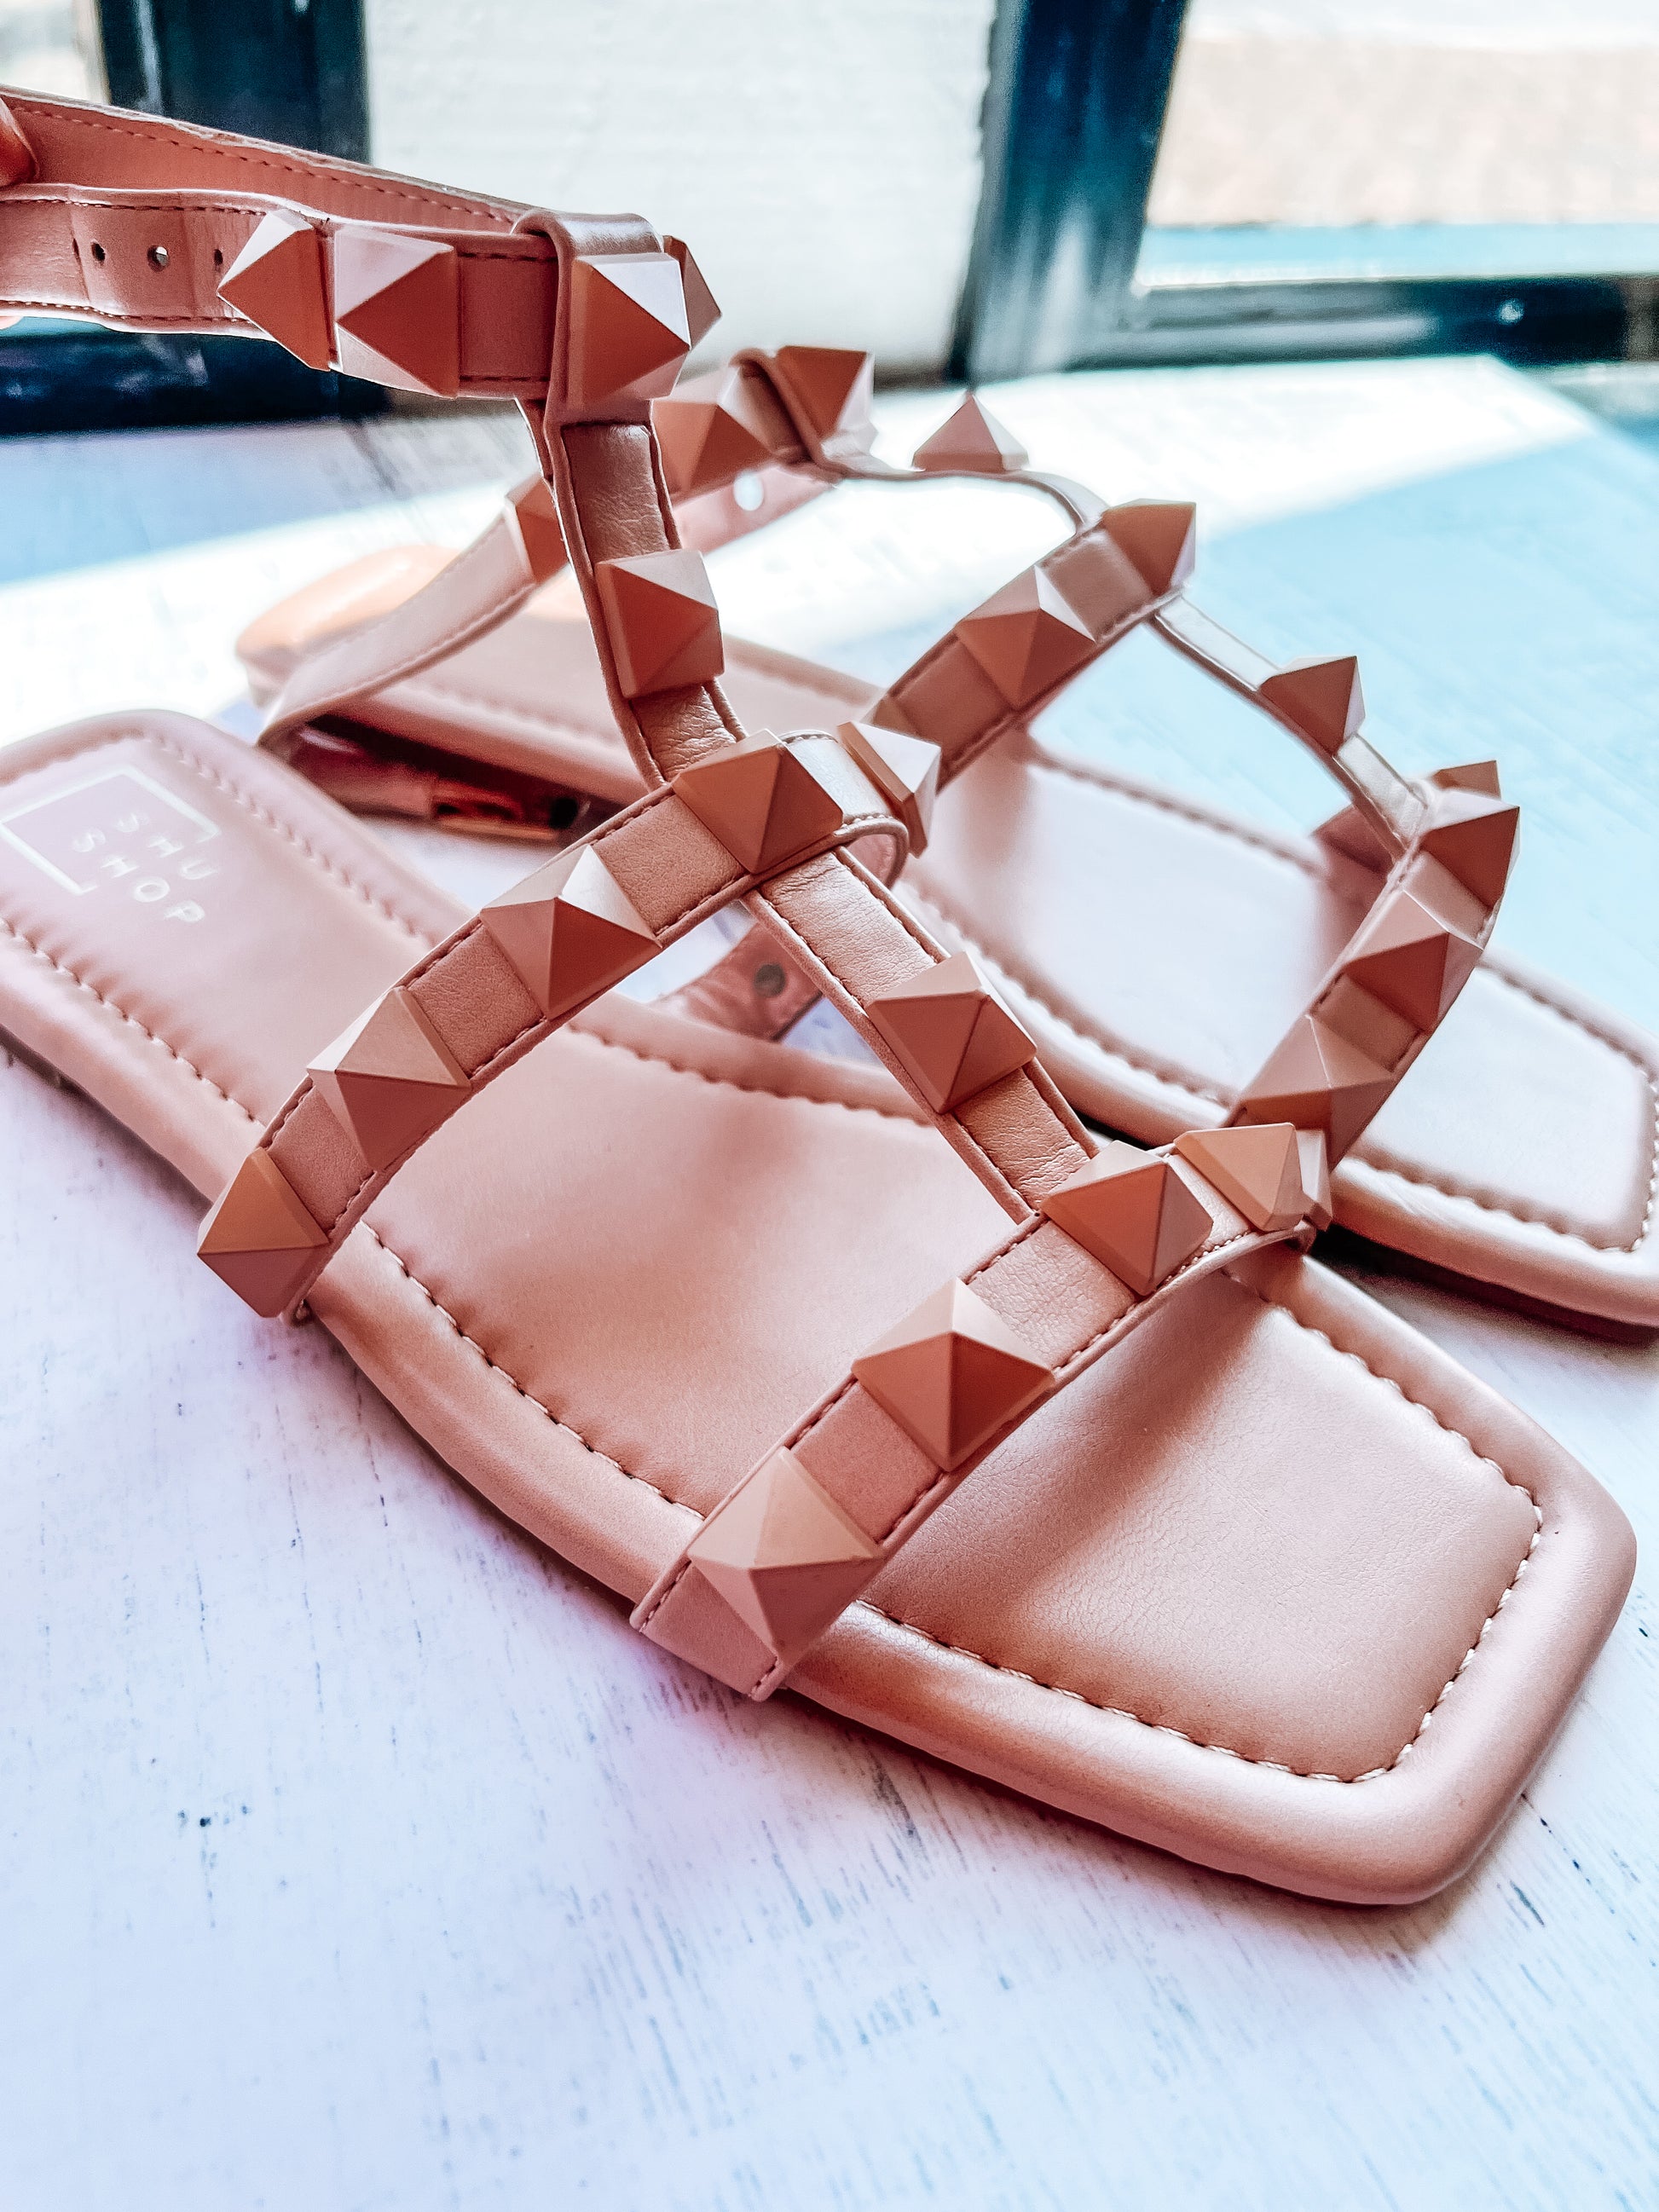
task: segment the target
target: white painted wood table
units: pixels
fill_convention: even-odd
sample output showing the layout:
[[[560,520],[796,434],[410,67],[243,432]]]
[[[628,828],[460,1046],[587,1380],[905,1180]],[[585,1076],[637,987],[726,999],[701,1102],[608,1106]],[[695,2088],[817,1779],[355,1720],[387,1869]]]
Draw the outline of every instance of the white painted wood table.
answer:
[[[1413,1911],[1336,1910],[1203,1872],[986,1788],[789,1699],[752,1709],[633,1637],[617,1607],[480,1504],[416,1441],[322,1333],[257,1323],[191,1258],[194,1200],[89,1103],[13,1063],[0,1070],[0,1554],[4,1881],[0,1917],[0,2205],[7,2212],[391,2212],[575,2205],[723,2212],[879,2208],[1636,2208],[1659,2204],[1659,1762],[1651,1583],[1646,1571],[1577,1709],[1496,1844],[1464,1881]],[[1082,378],[1012,387],[996,404],[1040,456],[1121,495],[1195,494],[1207,518],[1203,602],[1283,656],[1358,646],[1380,732],[1408,766],[1499,750],[1528,821],[1507,939],[1648,1024],[1659,1024],[1659,460],[1490,363]],[[510,422],[491,418],[0,444],[0,735],[142,701],[210,712],[234,694],[234,631],[269,598],[352,552],[412,534],[465,535],[524,459]],[[717,576],[733,625],[881,673],[1044,542],[1042,510],[944,486],[908,501],[851,493],[721,558]],[[1583,1340],[1381,1276],[1369,1285],[1553,1429],[1619,1495],[1646,1543],[1659,1532],[1659,1352]],[[1235,723],[1194,715],[1176,663],[1131,648],[1062,711],[1072,740],[1271,809],[1304,793],[1285,748],[1243,748]],[[401,840],[465,895],[483,895],[518,858],[413,831]],[[940,416],[939,400],[885,403],[897,447]]]

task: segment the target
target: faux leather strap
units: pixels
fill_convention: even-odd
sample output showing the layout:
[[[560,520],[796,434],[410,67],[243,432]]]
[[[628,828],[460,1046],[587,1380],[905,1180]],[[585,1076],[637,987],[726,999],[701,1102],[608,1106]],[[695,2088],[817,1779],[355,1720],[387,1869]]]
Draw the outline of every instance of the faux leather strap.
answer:
[[[263,1315],[295,1314],[313,1283],[357,1221],[422,1144],[473,1097],[604,992],[754,884],[756,879],[672,787],[659,786],[482,910],[422,957],[306,1071],[206,1219],[198,1247],[206,1261]],[[905,828],[834,739],[807,733],[779,745],[824,825],[800,842],[820,853],[867,836],[904,843]]]
[[[857,477],[888,483],[923,482],[941,474],[981,477],[983,467],[895,468],[868,455],[868,356],[832,349],[786,347],[775,355],[746,352],[728,366],[680,386],[653,409],[681,544],[708,553],[769,522],[841,482]],[[539,477],[519,486],[471,545],[389,611],[306,654],[267,709],[260,742],[292,758],[291,736],[303,726],[349,714],[355,706],[444,660],[507,621],[567,561],[550,497]],[[1004,476],[1049,495],[1074,525],[1100,513],[1100,503],[1080,487],[1058,477],[1011,466]],[[386,777],[398,775],[398,746],[384,748]],[[747,479],[747,503],[732,495],[738,478]],[[828,397],[813,395],[829,374]]]
[[[325,216],[483,233],[510,231],[520,211],[520,204],[483,194],[461,193],[337,158],[140,112],[5,89],[0,112],[0,185],[44,200],[53,191],[135,191],[160,202],[177,195],[181,204],[240,192],[309,208]]]
[[[541,398],[547,390],[554,313],[555,259],[544,238],[514,229],[522,210],[514,204],[453,193],[347,163],[146,116],[15,94],[7,97],[11,123],[30,149],[31,173],[0,191],[0,311],[63,313],[138,331],[267,331],[312,362],[418,391]],[[264,270],[265,320],[224,294],[256,233],[269,223],[276,258]]]
[[[1516,817],[1484,769],[1449,772],[1419,794],[1419,821],[1358,930],[1241,1097],[1223,1131],[1192,1131],[1153,1154],[1117,1146],[1043,1198],[1041,1220],[1026,1226],[865,1359],[736,1485],[635,1611],[641,1630],[754,1698],[766,1697],[936,1507],[1008,1432],[1187,1281],[1269,1243],[1330,1223],[1329,1170],[1362,1133],[1455,1002],[1487,943],[1512,860]],[[951,1445],[954,1404],[977,1393],[990,1412],[960,1455]]]
[[[480,534],[427,582],[384,615],[323,644],[300,661],[265,712],[258,742],[286,757],[295,731],[342,715],[377,693],[431,667],[501,625],[568,564],[550,489],[538,474],[516,486]],[[830,480],[777,462],[756,473],[757,496],[745,507],[725,483],[675,502],[680,544],[705,553],[732,542],[830,489]],[[386,754],[387,772],[396,773],[396,747]]]
[[[550,224],[516,203],[453,192],[350,163],[148,116],[22,94],[8,94],[0,174],[0,313],[46,310],[143,331],[264,331],[308,362],[422,393],[514,398],[575,421],[632,414],[644,392],[667,390],[685,353],[717,313],[688,254],[629,218],[633,237],[647,239],[654,266],[619,293],[605,268],[565,271],[581,295],[576,349],[555,352],[559,255]],[[601,255],[605,229],[592,232]]]
[[[868,871],[844,854],[830,855],[777,872],[748,897],[752,910],[866,1036],[901,1080],[934,1113],[943,1133],[1017,1219],[1088,1155],[1082,1128],[1023,1038],[1024,1056],[966,1097],[928,1085],[876,1015],[876,1005],[924,981],[948,957]],[[614,713],[647,786],[682,775],[734,744],[742,732],[714,673],[643,693],[629,678],[626,613],[602,583],[621,564],[659,564],[675,550],[672,511],[648,422],[599,425],[549,422],[541,427],[573,567],[582,587]]]
[[[1020,729],[1122,638],[1141,624],[1299,741],[1341,786],[1350,803],[1342,817],[1369,865],[1400,870],[1428,830],[1445,828],[1445,803],[1397,772],[1363,735],[1364,704],[1357,662],[1351,658],[1281,667],[1235,637],[1191,604],[1182,590],[1193,564],[1194,510],[1188,507],[1139,502],[1107,510],[953,625],[866,712],[873,724],[921,738],[939,749],[941,790],[1002,738]],[[724,1008],[739,1009],[756,1034],[777,1036],[811,1003],[803,975],[793,971],[763,1008],[754,1006],[755,946],[740,940],[681,1000],[691,1010],[715,1018]],[[1503,805],[1493,776],[1474,800],[1496,817],[1487,833],[1507,869],[1516,829],[1516,810]],[[1490,931],[1491,912],[1459,909],[1451,920],[1480,945]],[[1370,1022],[1365,1034],[1380,1049],[1384,1039]]]
[[[948,1285],[844,1376],[726,1495],[635,1609],[632,1623],[652,1639],[755,1699],[764,1699],[903,1545],[1011,1433],[1194,1281],[1273,1243],[1304,1236],[1300,1220],[1256,1231],[1205,1177],[1165,1153],[1136,1155],[1129,1176],[1169,1175],[1204,1224],[1190,1257],[1143,1296],[1051,1218],[1027,1221],[958,1282]]]

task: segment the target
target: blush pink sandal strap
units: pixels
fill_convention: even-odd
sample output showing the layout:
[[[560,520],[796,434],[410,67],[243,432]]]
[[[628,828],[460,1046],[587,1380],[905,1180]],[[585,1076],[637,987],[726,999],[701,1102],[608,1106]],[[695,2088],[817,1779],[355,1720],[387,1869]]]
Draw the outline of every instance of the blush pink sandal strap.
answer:
[[[346,1236],[421,1146],[468,1101],[605,991],[757,881],[673,786],[660,786],[501,896],[423,955],[314,1062],[270,1123],[205,1221],[198,1248],[210,1266],[262,1315],[293,1314]],[[784,789],[799,850],[820,854],[866,836],[904,845],[904,826],[834,740],[810,734],[781,742],[750,741],[749,764],[770,769]]]
[[[417,590],[372,623],[353,628],[302,657],[265,708],[259,742],[284,757],[291,757],[293,738],[304,726],[349,714],[353,706],[434,665],[497,629],[568,564],[550,488],[539,474],[514,487],[481,534]],[[757,479],[758,499],[751,508],[738,503],[726,484],[675,503],[680,544],[702,554],[720,549],[830,488],[828,481],[779,465]],[[395,754],[386,754],[387,772],[395,769]]]
[[[964,1277],[946,1284],[852,1364],[850,1371],[729,1492],[635,1610],[633,1624],[651,1639],[757,1700],[767,1698],[843,1612],[998,1445],[1161,1307],[1206,1275],[1274,1243],[1310,1236],[1300,1206],[1272,1229],[1256,1229],[1190,1163],[1113,1146],[1052,1194],[1053,1209],[1031,1217]],[[1138,1289],[1127,1279],[1133,1261],[1102,1235],[1101,1215],[1121,1228],[1131,1211],[1156,1218]]]
[[[555,251],[546,236],[519,227],[521,209],[507,202],[453,194],[343,162],[142,115],[14,94],[6,101],[12,125],[28,149],[28,167],[0,189],[0,311],[82,314],[131,330],[264,331],[305,360],[404,389],[439,394],[543,398],[548,387]]]
[[[785,347],[774,355],[748,351],[726,368],[684,385],[653,408],[680,544],[707,553],[775,520],[840,482],[860,479],[896,483],[987,473],[981,460],[946,451],[905,471],[868,454],[871,356],[834,349]],[[495,630],[567,564],[562,538],[547,488],[538,477],[516,488],[474,542],[375,620],[353,622],[339,637],[321,636],[268,700],[260,740],[307,773],[328,774],[328,755],[309,758],[300,733],[427,671]],[[1075,527],[1097,517],[1102,503],[1079,484],[1028,469],[1005,454],[999,473],[1052,498]],[[378,797],[393,805],[403,749],[392,743],[352,763],[365,783],[348,795],[361,805]],[[252,681],[259,687],[263,628],[257,623],[244,640]],[[738,478],[746,479],[746,502],[732,495]]]
[[[1358,1138],[1455,1000],[1489,939],[1507,874],[1516,816],[1480,793],[1451,787],[1428,799],[1381,896],[1312,1000],[1244,1092],[1224,1130],[1190,1132],[1157,1154],[1114,1144],[1040,1200],[1036,1215],[967,1279],[947,1289],[906,1322],[735,1486],[635,1613],[636,1626],[749,1695],[765,1698],[981,1457],[1066,1381],[1121,1342],[1157,1301],[1212,1268],[1330,1223],[1330,1170]],[[1125,1232],[1124,1194],[1139,1179],[1142,1246],[1131,1251]],[[976,1384],[989,1401],[967,1419],[971,1443],[957,1435],[952,1393],[972,1398]]]

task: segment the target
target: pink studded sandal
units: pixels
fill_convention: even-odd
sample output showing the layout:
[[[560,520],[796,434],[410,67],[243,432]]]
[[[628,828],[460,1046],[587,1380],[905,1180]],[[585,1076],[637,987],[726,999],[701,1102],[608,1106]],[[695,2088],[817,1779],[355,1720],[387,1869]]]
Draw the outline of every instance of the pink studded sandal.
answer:
[[[745,723],[780,726],[860,720],[921,736],[938,748],[940,804],[925,856],[915,836],[905,897],[947,946],[969,951],[1018,1013],[1075,1109],[1148,1145],[1226,1117],[1261,1085],[1300,1096],[1336,1077],[1330,1044],[1304,1029],[1285,1062],[1263,1069],[1261,1048],[1311,997],[1384,889],[1425,795],[1375,766],[1352,659],[1279,670],[1198,612],[1183,591],[1193,561],[1190,508],[1108,509],[1078,486],[1027,471],[1023,453],[971,398],[902,472],[870,457],[866,356],[787,348],[775,356],[751,354],[657,404],[668,482],[705,549],[832,483],[968,472],[1040,486],[1060,503],[1073,535],[958,624],[878,701],[857,680],[728,639],[723,681]],[[1489,957],[1412,1086],[1389,1101],[1334,1177],[1335,1218],[1346,1228],[1519,1305],[1618,1329],[1659,1328],[1659,1043],[1505,954]],[[256,623],[241,643],[255,694],[271,702],[267,739],[352,805],[457,807],[471,760],[576,817],[579,793],[623,804],[642,787],[613,718],[574,594],[541,589],[563,556],[550,515],[532,550],[510,518],[542,498],[532,483],[502,520],[453,566],[434,548],[378,557],[319,583]],[[1310,840],[1283,836],[1073,757],[1031,735],[1031,718],[1131,628],[1142,627],[1256,707],[1336,769],[1352,803]],[[1474,955],[1470,941],[1418,917],[1385,946],[1369,939],[1362,986],[1387,1009],[1344,1063],[1361,1092],[1384,1081],[1393,1021],[1434,1029]],[[757,1034],[781,1034],[813,995],[804,976],[768,999],[753,993],[754,975],[777,975],[773,949],[735,955],[686,1006]],[[1490,763],[1446,774],[1470,793],[1457,838],[1483,894],[1502,886],[1515,829]],[[1109,539],[1146,586],[1103,630],[1081,582]],[[1104,955],[1103,928],[1128,932],[1132,958]],[[746,510],[728,489],[741,471]]]
[[[138,712],[43,736],[0,758],[0,1022],[216,1199],[202,1256],[261,1314],[313,1315],[469,1482],[627,1601],[647,1637],[756,1698],[781,1684],[961,1765],[1189,1857],[1321,1896],[1377,1901],[1421,1897],[1469,1863],[1543,1752],[1618,1611],[1632,1569],[1628,1527],[1595,1482],[1531,1421],[1305,1255],[1327,1162],[1364,1126],[1360,1089],[1293,1124],[1293,1090],[1154,1153],[1095,1145],[968,955],[951,952],[887,889],[921,810],[915,740],[872,724],[860,737],[745,735],[715,677],[719,631],[675,611],[689,588],[650,428],[652,322],[686,337],[680,264],[644,222],[532,212],[140,117],[20,98],[12,108],[33,173],[0,194],[0,300],[222,331],[237,271],[280,252],[344,354],[349,301],[356,366],[465,392],[510,389],[533,434],[643,792],[477,915],[464,915],[282,761],[176,715]],[[738,899],[865,1036],[888,1070],[839,1065],[605,993],[705,915]],[[1388,887],[1355,958],[1418,909],[1481,945],[1498,897],[1473,884],[1492,816],[1462,791],[1396,791],[1346,740],[1336,762],[1399,841]],[[1094,632],[1139,617],[1146,579],[1103,527],[1059,580]],[[1340,1038],[1354,1006],[1340,978],[1300,1018]],[[1389,1035],[1398,1073],[1421,1041],[1402,1015]]]

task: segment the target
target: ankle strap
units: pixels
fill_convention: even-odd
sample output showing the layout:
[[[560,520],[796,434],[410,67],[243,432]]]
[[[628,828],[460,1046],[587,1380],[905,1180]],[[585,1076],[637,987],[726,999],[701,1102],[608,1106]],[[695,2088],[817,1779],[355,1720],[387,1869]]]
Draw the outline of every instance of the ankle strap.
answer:
[[[307,362],[398,388],[446,396],[511,397],[569,420],[641,419],[650,398],[671,388],[680,363],[717,313],[688,253],[630,216],[585,229],[599,267],[578,270],[561,220],[509,201],[455,192],[349,162],[149,116],[11,94],[0,106],[0,312],[74,314],[138,331],[263,331]],[[554,362],[560,252],[581,300],[562,356]],[[617,252],[630,257],[625,270],[607,264]]]

